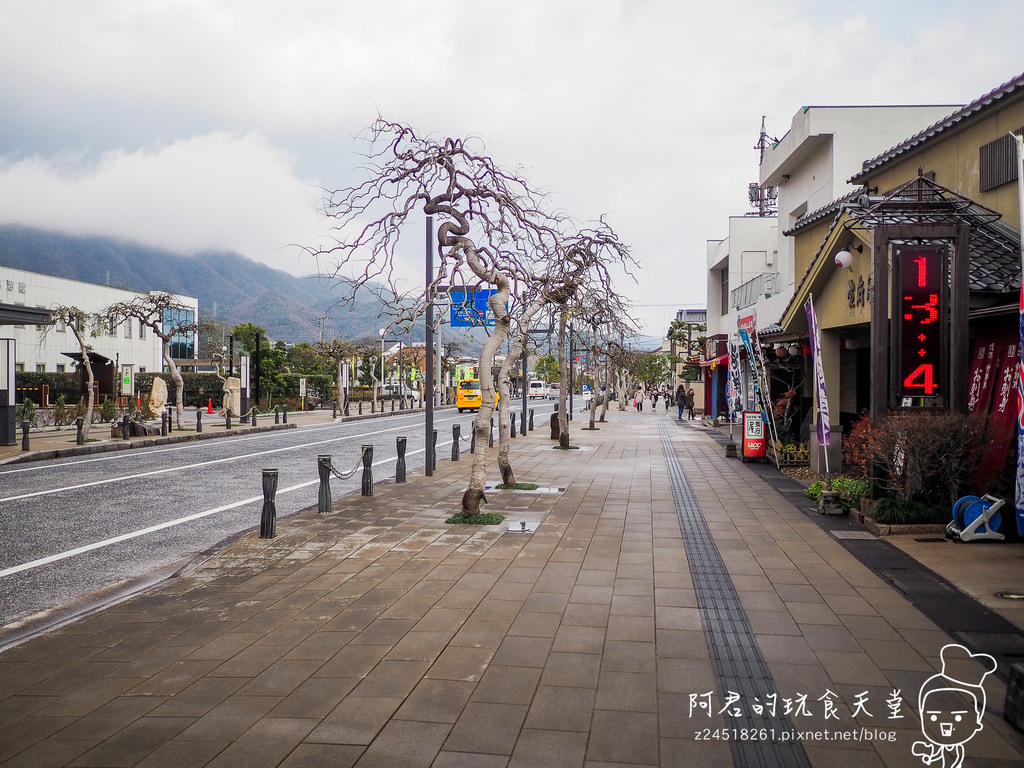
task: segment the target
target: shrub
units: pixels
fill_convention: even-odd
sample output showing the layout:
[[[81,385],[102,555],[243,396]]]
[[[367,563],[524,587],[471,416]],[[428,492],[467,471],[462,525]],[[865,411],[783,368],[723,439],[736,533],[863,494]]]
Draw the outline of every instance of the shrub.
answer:
[[[36,414],[36,406],[34,402],[31,398],[26,397],[16,408],[16,416],[19,427],[22,421],[28,421],[30,425],[34,423]]]
[[[950,506],[963,494],[967,480],[977,467],[984,430],[984,417],[944,411],[908,411],[893,413],[872,427],[867,453],[870,461],[878,465],[883,471],[878,479],[880,485],[894,498],[905,501],[926,499],[945,502]]]
[[[840,504],[845,512],[859,507],[861,498],[869,493],[869,485],[866,479],[852,478],[844,476],[833,478],[831,484],[833,492],[837,493]],[[821,492],[824,488],[824,480],[818,478],[805,491],[805,495],[814,500],[819,501]]]
[[[894,525],[931,524],[947,524],[951,518],[949,510],[925,502],[888,498],[874,500],[870,508],[870,516],[879,523]]]

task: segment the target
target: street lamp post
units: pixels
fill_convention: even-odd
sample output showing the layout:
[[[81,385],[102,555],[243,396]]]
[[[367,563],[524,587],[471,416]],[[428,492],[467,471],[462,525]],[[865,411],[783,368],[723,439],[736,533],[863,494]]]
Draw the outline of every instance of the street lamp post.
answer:
[[[384,348],[386,329],[382,328],[378,330],[381,338],[381,367],[380,390],[380,402],[381,410],[383,410],[383,397],[384,375]]]

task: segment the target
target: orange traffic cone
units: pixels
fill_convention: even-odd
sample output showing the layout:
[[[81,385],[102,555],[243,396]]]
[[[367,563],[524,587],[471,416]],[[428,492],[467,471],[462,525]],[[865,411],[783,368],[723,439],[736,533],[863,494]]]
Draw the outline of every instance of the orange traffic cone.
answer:
[[[209,399],[207,414],[213,414],[212,398]]]

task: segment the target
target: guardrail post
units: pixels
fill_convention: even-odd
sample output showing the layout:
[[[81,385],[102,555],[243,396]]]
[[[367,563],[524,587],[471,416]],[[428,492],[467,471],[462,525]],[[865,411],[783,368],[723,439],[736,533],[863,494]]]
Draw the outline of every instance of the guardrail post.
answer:
[[[396,483],[402,483],[406,482],[406,458],[407,438],[403,436],[396,438],[397,461],[396,462],[396,474],[395,479]]]
[[[327,514],[330,510],[332,502],[330,485],[331,467],[331,455],[320,455],[318,458],[318,472],[320,484],[318,494],[318,514]]]
[[[125,440],[129,440],[131,436],[130,418],[127,414],[122,417],[122,438]]]
[[[437,452],[436,448],[438,432],[437,429],[433,429],[432,434],[432,438],[431,465],[432,471],[436,471],[437,465]]]
[[[265,539],[275,538],[276,532],[276,494],[278,482],[278,469],[262,469],[262,487],[264,499],[261,515],[260,538]]]
[[[77,431],[76,442],[77,445],[84,445],[84,417],[80,416],[76,418],[76,427]]]
[[[361,492],[361,496],[373,496],[373,480],[372,469],[373,445],[362,445],[362,451],[363,471],[362,475]]]
[[[197,418],[196,431],[198,433],[202,433],[202,410],[198,408],[196,414]]]
[[[27,420],[23,420],[21,424],[23,432],[22,447],[22,451],[30,451],[30,440],[29,436],[30,422]]]
[[[453,438],[451,454],[451,461],[456,462],[460,460],[460,425],[454,423],[453,428]]]

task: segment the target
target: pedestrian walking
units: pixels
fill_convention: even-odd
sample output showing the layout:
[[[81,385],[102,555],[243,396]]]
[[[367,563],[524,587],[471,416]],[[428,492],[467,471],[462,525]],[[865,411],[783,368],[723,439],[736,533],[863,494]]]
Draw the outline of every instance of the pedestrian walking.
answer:
[[[678,410],[678,415],[677,420],[683,420],[683,413],[686,406],[687,399],[686,396],[686,389],[683,384],[679,384],[676,391],[675,397]]]
[[[652,409],[656,409],[658,401],[659,395],[659,390],[654,390],[652,397]]]
[[[689,420],[695,419],[694,411],[695,401],[695,393],[692,387],[686,392],[686,406],[688,410]]]
[[[634,400],[634,405],[637,411],[642,412],[643,408],[644,392],[642,388],[638,388],[635,393]]]

